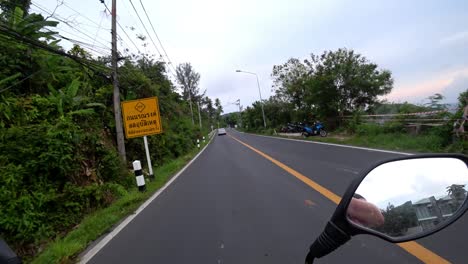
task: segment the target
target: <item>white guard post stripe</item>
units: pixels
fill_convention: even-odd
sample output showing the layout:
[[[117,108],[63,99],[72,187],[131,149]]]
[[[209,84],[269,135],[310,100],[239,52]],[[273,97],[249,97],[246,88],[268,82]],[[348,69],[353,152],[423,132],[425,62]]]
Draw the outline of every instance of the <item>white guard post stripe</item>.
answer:
[[[103,238],[93,247],[86,252],[80,259],[79,264],[84,264],[91,260],[98,252],[122,230],[140,213],[154,200],[173,182],[202,154],[209,144],[213,138],[214,133],[210,134],[211,138],[207,145],[186,165],[162,187],[152,196],[136,210],[134,214],[130,215],[108,234]]]
[[[137,186],[141,187],[139,186],[143,186],[145,185],[145,181],[144,176],[140,175],[142,176],[138,176],[136,177],[137,185]]]

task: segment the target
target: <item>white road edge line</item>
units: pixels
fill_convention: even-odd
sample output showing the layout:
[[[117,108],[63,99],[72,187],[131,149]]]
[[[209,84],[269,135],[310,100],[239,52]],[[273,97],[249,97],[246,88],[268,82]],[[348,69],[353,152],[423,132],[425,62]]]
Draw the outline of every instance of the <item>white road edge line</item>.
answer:
[[[154,200],[173,182],[202,154],[211,142],[214,137],[214,132],[210,140],[198,154],[187,164],[174,176],[163,186],[145,202],[131,215],[129,216],[108,234],[84,255],[80,259],[79,264],[84,264],[91,260],[97,253],[123,229]]]
[[[415,154],[393,151],[385,150],[370,148],[353,146],[337,144],[320,142],[317,142],[305,140],[287,138],[271,136],[261,135],[249,133],[241,132],[246,134],[263,137],[278,139],[294,141],[307,143],[324,145],[335,146],[339,147],[357,149],[371,151],[388,153],[393,154],[405,155],[410,156]]]

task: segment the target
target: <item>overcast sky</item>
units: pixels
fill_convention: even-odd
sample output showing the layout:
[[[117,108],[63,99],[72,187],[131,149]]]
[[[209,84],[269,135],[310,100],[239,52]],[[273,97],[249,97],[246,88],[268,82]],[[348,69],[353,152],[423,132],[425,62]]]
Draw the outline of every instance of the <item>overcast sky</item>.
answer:
[[[226,112],[236,111],[236,106],[230,104],[240,98],[242,106],[247,106],[259,98],[255,76],[234,72],[238,69],[255,72],[259,75],[263,99],[272,94],[270,76],[273,65],[285,63],[289,57],[304,58],[311,53],[319,54],[326,50],[335,50],[342,47],[356,50],[381,67],[392,71],[395,82],[393,92],[386,97],[391,101],[421,103],[424,99],[438,91],[446,96],[449,103],[455,102],[458,94],[468,88],[468,1],[460,0],[443,1],[421,0],[362,1],[300,0],[289,1],[271,0],[238,0],[234,1],[206,0],[142,0],[144,5],[169,57],[175,65],[189,61],[201,75],[201,87],[212,98],[220,97]],[[76,35],[73,38],[100,46],[110,47],[110,17],[99,0],[68,0],[56,10],[56,15],[73,22],[74,29],[61,24],[60,29]],[[130,4],[130,0],[117,0],[117,12],[118,20],[138,47],[143,43],[135,38],[136,33],[147,35]],[[57,0],[32,0],[35,4],[53,11]],[[140,0],[132,0],[148,30],[153,33],[141,7]],[[117,29],[125,44],[118,48],[129,47],[132,52],[137,50],[122,31]],[[157,55],[155,47],[148,38],[148,47],[139,49]],[[151,35],[159,50],[163,53],[154,35]],[[40,11],[37,6],[32,5],[32,11]],[[106,0],[107,5],[111,8],[111,0]],[[76,28],[85,33],[78,33]],[[66,37],[71,35],[62,32]],[[131,32],[130,27],[136,28]]]

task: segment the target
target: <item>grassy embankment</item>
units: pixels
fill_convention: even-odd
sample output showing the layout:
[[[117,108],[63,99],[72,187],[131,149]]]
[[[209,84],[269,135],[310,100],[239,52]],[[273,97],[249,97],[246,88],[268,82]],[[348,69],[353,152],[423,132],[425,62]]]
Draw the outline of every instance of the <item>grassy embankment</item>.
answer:
[[[146,181],[147,192],[139,192],[136,188],[125,195],[106,208],[98,210],[84,218],[84,220],[72,231],[67,234],[63,237],[58,238],[47,246],[42,253],[37,256],[32,262],[36,264],[57,263],[72,263],[76,261],[76,257],[93,241],[97,239],[126,217],[131,214],[144,202],[149,198],[169,180],[193,158],[209,141],[205,143],[201,143],[201,147],[192,151],[184,156],[167,163],[160,167],[156,168],[154,172],[156,179],[151,182]]]

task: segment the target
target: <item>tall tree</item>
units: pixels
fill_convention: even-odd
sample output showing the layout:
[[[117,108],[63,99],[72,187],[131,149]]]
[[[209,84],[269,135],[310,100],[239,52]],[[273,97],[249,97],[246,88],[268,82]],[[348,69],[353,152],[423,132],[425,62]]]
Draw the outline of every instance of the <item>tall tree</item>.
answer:
[[[202,98],[202,104],[207,112],[208,118],[211,124],[216,118],[216,112],[217,112],[213,105],[213,104],[212,100],[208,97],[207,96]]]
[[[221,104],[221,102],[219,98],[216,98],[215,100],[216,114],[216,118],[218,122],[220,118],[220,117],[223,112],[223,108]]]
[[[294,104],[295,108],[307,115],[313,113],[322,117],[332,117],[341,116],[361,109],[365,109],[372,106],[378,102],[378,96],[384,95],[390,92],[393,86],[393,80],[388,70],[380,70],[376,64],[370,62],[363,56],[347,49],[339,49],[335,51],[325,51],[322,55],[318,56],[311,54],[310,58],[303,61],[296,59],[291,59],[286,63],[273,68],[272,76],[277,96],[282,100]]]
[[[454,199],[455,205],[456,205],[454,209],[456,210],[459,206],[466,198],[467,191],[465,189],[465,185],[457,184],[453,184],[447,187],[446,186],[447,194]]]
[[[281,65],[277,65],[273,66],[273,70],[272,74],[273,80],[273,87],[276,91],[277,96],[285,101],[292,103],[296,109],[303,109],[308,107],[303,99],[306,95],[306,80],[309,78],[313,71],[306,63],[306,61],[302,62],[298,59],[294,58],[290,58],[287,62]]]
[[[183,98],[189,101],[192,120],[192,125],[194,123],[192,100],[197,101],[199,91],[199,87],[198,87],[200,79],[200,74],[195,71],[190,63],[184,63],[177,66],[176,70],[176,74],[177,80],[183,89]]]
[[[199,97],[200,91],[199,85],[200,79],[200,74],[196,72],[190,63],[183,63],[178,65],[176,69],[176,75],[178,83],[182,86],[183,90],[183,97],[185,100],[190,99],[195,100]]]
[[[446,108],[446,104],[441,103],[445,98],[442,94],[438,93],[428,97],[427,100],[429,100],[429,102],[425,104],[432,109],[437,110],[441,110]]]

